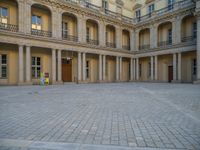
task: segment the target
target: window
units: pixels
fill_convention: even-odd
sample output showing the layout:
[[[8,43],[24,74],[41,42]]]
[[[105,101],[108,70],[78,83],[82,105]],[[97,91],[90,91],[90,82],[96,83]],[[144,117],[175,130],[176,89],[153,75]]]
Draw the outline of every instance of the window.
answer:
[[[196,75],[197,73],[197,63],[196,59],[193,59],[192,62],[192,75]]]
[[[41,58],[39,57],[32,57],[32,77],[35,78],[39,78],[40,77],[41,69]]]
[[[166,44],[172,44],[172,29],[169,29],[168,32],[168,43]]]
[[[172,10],[173,9],[174,1],[175,0],[168,0],[168,10]]]
[[[149,62],[148,65],[148,75],[150,78],[151,74],[151,62]]]
[[[149,17],[153,16],[152,15],[153,10],[154,12],[154,4],[150,4],[152,5],[149,5]]]
[[[86,29],[86,36],[87,42],[89,42],[90,36],[90,30],[88,26]]]
[[[141,10],[137,10],[135,13],[138,23],[139,22],[141,17]]]
[[[41,27],[42,21],[40,16],[32,15],[32,29],[41,30]]]
[[[63,37],[66,37],[68,34],[68,23],[67,22],[63,22],[62,25],[63,33]]]
[[[86,78],[90,78],[90,62],[88,61],[86,61]]]
[[[142,74],[142,64],[139,64],[139,75],[141,78]]]
[[[192,35],[193,39],[196,39],[197,35],[197,23],[195,21],[193,24],[192,30],[192,34],[194,35]]]
[[[2,23],[7,24],[8,22],[8,9],[3,7],[0,7],[0,23]]]
[[[0,78],[7,78],[7,55],[3,54],[1,55],[0,56]]]
[[[102,8],[107,9],[108,9],[108,4],[107,0],[102,0]]]

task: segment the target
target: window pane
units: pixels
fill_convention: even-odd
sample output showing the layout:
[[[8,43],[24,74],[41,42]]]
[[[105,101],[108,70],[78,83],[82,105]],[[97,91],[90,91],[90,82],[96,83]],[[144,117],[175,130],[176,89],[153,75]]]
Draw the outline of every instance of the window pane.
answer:
[[[2,78],[6,78],[7,76],[7,67],[6,66],[2,66],[2,69],[1,72],[2,70],[1,75]]]
[[[32,77],[35,78],[35,67],[32,67]]]
[[[2,55],[2,64],[7,64],[7,56],[6,55]]]
[[[37,65],[40,66],[40,59],[41,58],[37,57]]]
[[[32,57],[32,65],[35,65],[35,57]]]
[[[4,17],[8,17],[8,12],[7,8],[2,8],[2,16]]]
[[[39,16],[37,16],[37,24],[41,25],[41,17]]]
[[[36,16],[33,15],[32,18],[32,24],[36,24]]]

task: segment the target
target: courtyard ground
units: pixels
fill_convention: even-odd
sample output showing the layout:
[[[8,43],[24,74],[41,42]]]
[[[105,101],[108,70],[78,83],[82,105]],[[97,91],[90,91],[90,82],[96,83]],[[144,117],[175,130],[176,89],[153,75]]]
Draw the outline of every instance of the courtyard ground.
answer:
[[[0,150],[129,150],[133,149],[136,150],[179,149],[200,149],[200,85],[184,84],[146,83],[114,83],[110,84],[73,84],[49,86],[45,87],[39,86],[14,86],[0,87]]]

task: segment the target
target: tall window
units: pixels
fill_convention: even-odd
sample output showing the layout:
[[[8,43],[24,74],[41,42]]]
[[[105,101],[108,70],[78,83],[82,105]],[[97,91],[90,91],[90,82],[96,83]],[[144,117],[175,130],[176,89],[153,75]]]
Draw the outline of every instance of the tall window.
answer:
[[[141,10],[137,10],[135,13],[138,23],[139,22],[141,17]]]
[[[197,63],[196,59],[193,59],[192,62],[192,75],[196,75],[197,73]]]
[[[172,10],[173,8],[173,7],[175,0],[168,0],[168,10]]]
[[[148,75],[150,78],[151,74],[151,62],[149,62],[148,65]]]
[[[35,78],[39,78],[40,77],[41,69],[41,58],[39,57],[32,57],[32,77]]]
[[[142,75],[142,64],[139,64],[139,77],[143,76]]]
[[[90,78],[90,62],[88,61],[86,61],[86,78]]]
[[[0,78],[7,78],[7,55],[3,54],[1,55],[0,56]]]
[[[0,7],[0,23],[4,23],[7,24],[8,22],[8,9],[4,7]]]
[[[66,37],[68,34],[68,23],[67,22],[63,22],[62,25],[63,33],[63,37]]]
[[[168,32],[168,43],[166,44],[172,44],[172,29],[169,29]]]
[[[90,39],[90,28],[88,26],[86,29],[86,37],[88,43]]]
[[[149,17],[153,16],[152,15],[153,10],[154,12],[154,4],[150,4],[152,5],[149,5],[148,9],[149,7]]]
[[[41,16],[32,15],[32,29],[41,30],[42,28],[42,24],[41,26],[42,22]]]
[[[108,9],[108,4],[107,0],[102,0],[102,8],[104,9]]]
[[[195,21],[193,24],[192,31],[192,35],[193,39],[196,39],[197,35],[197,23]]]

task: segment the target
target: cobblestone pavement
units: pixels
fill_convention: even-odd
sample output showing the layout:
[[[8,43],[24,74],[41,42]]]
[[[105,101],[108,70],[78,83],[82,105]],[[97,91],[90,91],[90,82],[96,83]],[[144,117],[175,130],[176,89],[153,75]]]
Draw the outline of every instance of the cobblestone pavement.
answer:
[[[73,84],[43,87],[39,86],[4,87],[0,87],[0,150],[36,150],[40,149],[71,150],[116,150],[143,149],[147,150],[162,149],[200,149],[200,85],[184,84],[143,83],[115,83],[111,84]]]

